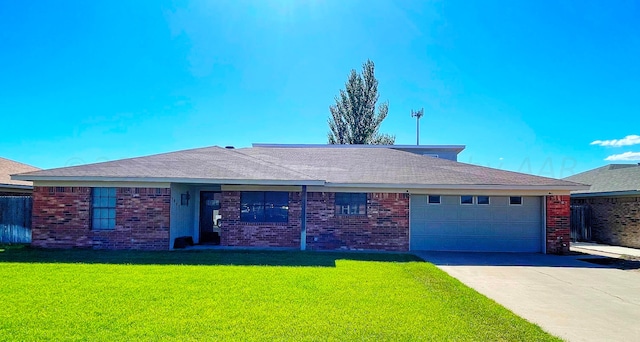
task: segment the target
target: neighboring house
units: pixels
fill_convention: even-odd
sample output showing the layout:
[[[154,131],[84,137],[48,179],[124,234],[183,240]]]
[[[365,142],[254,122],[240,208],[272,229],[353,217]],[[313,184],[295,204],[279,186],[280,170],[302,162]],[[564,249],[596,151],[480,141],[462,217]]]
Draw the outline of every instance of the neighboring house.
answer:
[[[380,250],[397,251],[420,250],[531,252],[556,253],[567,251],[570,238],[569,217],[569,193],[586,187],[572,182],[494,169],[456,162],[456,156],[465,146],[263,145],[240,149],[209,147],[87,165],[39,171],[16,175],[14,179],[34,182],[33,247],[74,247],[120,249],[171,249],[176,238],[189,236],[197,243],[218,243],[223,246],[274,247],[319,250]]]
[[[0,196],[20,196],[31,195],[33,189],[32,182],[20,180],[13,180],[10,175],[20,173],[35,171],[40,170],[38,168],[0,157]]]
[[[592,240],[603,243],[631,247],[640,248],[640,164],[612,164],[565,178],[565,180],[591,185],[588,189],[572,191],[571,196],[571,203],[577,205],[585,205],[591,209],[591,228]]]

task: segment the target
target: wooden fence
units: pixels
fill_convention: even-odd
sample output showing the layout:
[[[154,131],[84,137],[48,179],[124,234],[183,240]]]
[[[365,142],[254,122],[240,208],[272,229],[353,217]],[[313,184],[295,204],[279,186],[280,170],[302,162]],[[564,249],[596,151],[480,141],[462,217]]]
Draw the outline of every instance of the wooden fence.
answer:
[[[31,224],[32,198],[29,196],[0,196],[0,243],[8,244],[9,243],[31,243]]]
[[[571,216],[570,220],[571,224],[571,241],[591,241],[591,208],[585,205],[571,205]]]

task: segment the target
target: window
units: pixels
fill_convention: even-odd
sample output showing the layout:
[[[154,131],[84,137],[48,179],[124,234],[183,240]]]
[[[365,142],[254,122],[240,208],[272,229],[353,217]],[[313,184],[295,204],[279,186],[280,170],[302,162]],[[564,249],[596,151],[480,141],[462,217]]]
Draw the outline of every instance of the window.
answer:
[[[522,197],[520,196],[511,196],[509,202],[510,205],[522,205]]]
[[[278,192],[250,191],[241,193],[241,222],[288,222],[289,198],[288,192]]]
[[[473,196],[463,195],[465,196],[460,196],[460,203],[464,205],[471,205],[474,203],[473,198]]]
[[[440,204],[441,202],[441,196],[439,195],[429,195],[427,200],[429,204]]]
[[[116,188],[93,188],[92,195],[92,228],[96,230],[110,230],[115,228]]]
[[[490,201],[489,196],[477,196],[477,204],[480,205],[489,205],[490,203]]]
[[[366,201],[367,203],[366,193],[335,193],[335,210],[336,214],[341,215],[366,215]]]

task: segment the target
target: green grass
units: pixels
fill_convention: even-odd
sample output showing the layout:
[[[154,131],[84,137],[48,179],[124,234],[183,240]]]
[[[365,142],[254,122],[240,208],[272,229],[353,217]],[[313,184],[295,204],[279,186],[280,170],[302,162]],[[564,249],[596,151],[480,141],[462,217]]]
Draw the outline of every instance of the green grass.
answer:
[[[467,287],[430,264],[406,254],[222,251],[134,252],[40,250],[0,246],[0,340],[211,340],[305,340],[314,341],[337,340],[429,340],[534,341],[557,340],[537,327]]]

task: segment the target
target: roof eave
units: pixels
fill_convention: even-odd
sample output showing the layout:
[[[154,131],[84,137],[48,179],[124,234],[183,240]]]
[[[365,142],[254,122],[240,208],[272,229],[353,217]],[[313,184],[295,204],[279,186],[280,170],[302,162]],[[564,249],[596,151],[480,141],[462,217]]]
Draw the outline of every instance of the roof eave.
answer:
[[[23,175],[12,175],[12,179],[30,181],[82,182],[138,182],[161,183],[187,183],[210,184],[241,185],[302,185],[317,186],[326,184],[321,180],[284,180],[262,179],[255,180],[253,179],[219,179],[197,178],[161,177],[106,177],[90,176],[80,177],[58,176],[45,176]]]
[[[539,190],[562,191],[571,191],[587,189],[590,188],[588,186],[578,185],[513,185],[477,184],[390,184],[368,183],[335,183],[327,182],[325,186],[328,187],[342,187],[365,188],[394,188],[417,189],[469,190]]]
[[[33,186],[29,185],[9,184],[0,184],[0,188],[5,189],[19,189],[32,190],[33,188]]]
[[[593,192],[571,193],[571,197],[575,198],[579,198],[602,197],[606,197],[629,196],[640,196],[640,190],[627,190],[625,191],[617,191],[597,192]]]

